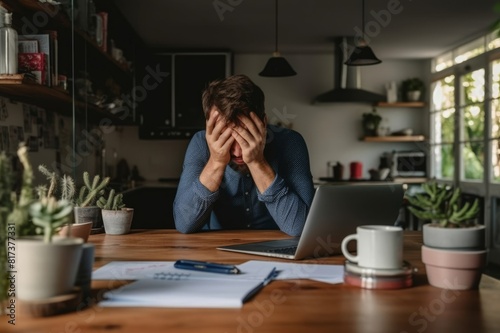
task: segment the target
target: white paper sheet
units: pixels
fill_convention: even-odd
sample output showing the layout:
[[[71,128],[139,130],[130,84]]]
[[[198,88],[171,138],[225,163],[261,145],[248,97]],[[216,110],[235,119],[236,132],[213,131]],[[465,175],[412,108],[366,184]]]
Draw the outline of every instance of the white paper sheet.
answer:
[[[188,277],[193,279],[240,280],[256,280],[261,281],[266,278],[272,268],[268,265],[264,266],[255,265],[243,268],[239,265],[237,265],[241,272],[240,274],[223,274],[197,271],[178,269],[173,266],[174,261],[113,261],[95,270],[92,274],[92,280],[128,280],[151,279],[166,277],[170,277],[176,279],[185,279]]]
[[[238,266],[241,270],[254,270],[258,267],[259,269],[275,267],[278,274],[274,277],[275,280],[296,279],[309,279],[334,284],[343,283],[344,268],[343,265],[310,264],[300,263],[289,263],[273,261],[250,260]]]
[[[168,280],[142,279],[114,290],[107,292],[104,296],[108,299],[99,303],[100,306],[113,307],[133,306],[134,307],[167,307],[212,308],[238,308],[243,305],[243,301],[249,293],[260,285],[262,281],[236,280],[199,280],[195,279],[173,280]]]

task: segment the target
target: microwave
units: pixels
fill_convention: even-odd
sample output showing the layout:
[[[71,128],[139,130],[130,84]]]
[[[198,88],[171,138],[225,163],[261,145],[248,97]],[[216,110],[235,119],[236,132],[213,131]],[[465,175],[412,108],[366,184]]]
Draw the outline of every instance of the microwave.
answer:
[[[426,154],[422,151],[393,151],[392,155],[391,172],[391,177],[425,177],[427,174],[427,161]]]

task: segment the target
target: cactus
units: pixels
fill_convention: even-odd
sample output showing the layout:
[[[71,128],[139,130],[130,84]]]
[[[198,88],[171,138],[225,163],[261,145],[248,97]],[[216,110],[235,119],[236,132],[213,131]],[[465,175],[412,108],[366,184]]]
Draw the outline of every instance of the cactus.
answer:
[[[100,195],[104,194],[105,189],[109,182],[110,178],[106,177],[101,180],[101,178],[99,175],[95,175],[91,184],[90,179],[89,173],[85,171],[83,174],[84,185],[80,189],[78,197],[76,201],[76,205],[80,207],[84,207],[93,206]]]
[[[23,167],[22,179],[20,192],[18,197],[15,193],[11,193],[12,207],[7,219],[8,224],[15,225],[17,236],[31,235],[36,234],[36,226],[30,223],[28,209],[33,200],[33,171],[28,156],[28,149],[23,142],[17,152],[18,157]]]
[[[66,174],[59,178],[58,173],[49,171],[45,165],[39,165],[38,169],[42,174],[46,176],[49,181],[49,187],[48,189],[43,185],[37,187],[36,190],[39,198],[56,196],[57,186],[59,184],[60,189],[60,193],[59,200],[66,200],[73,203],[74,196],[76,192],[76,189],[74,181],[72,177]]]
[[[107,198],[103,196],[101,196],[97,202],[97,207],[98,205],[101,209],[110,210],[118,210],[126,206],[123,202],[123,194],[120,193],[116,194],[114,189],[111,189],[109,193]]]
[[[7,233],[8,229],[7,222],[7,216],[12,208],[11,193],[13,190],[13,185],[14,173],[12,169],[10,160],[3,151],[0,154],[0,244],[3,244],[0,247],[0,267],[5,268],[7,267]],[[0,304],[4,300],[8,298],[8,287],[9,283],[7,270],[3,268],[0,272]]]
[[[470,202],[460,203],[461,191],[458,187],[454,189],[449,186],[438,184],[435,180],[421,185],[425,193],[420,193],[413,196],[405,196],[410,205],[408,209],[417,217],[423,220],[430,220],[440,224],[443,227],[466,227],[474,224],[476,218],[479,212],[479,200],[477,199],[471,204]]]

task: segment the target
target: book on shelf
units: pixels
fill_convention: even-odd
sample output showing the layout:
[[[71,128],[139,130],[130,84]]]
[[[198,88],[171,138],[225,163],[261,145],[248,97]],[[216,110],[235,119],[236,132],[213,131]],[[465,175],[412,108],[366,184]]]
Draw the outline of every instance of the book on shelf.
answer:
[[[18,40],[19,45],[26,45],[25,41],[31,41],[36,40],[38,43],[38,51],[32,53],[45,53],[44,61],[45,59],[44,73],[45,77],[42,81],[44,85],[50,86],[54,86],[56,82],[54,78],[58,76],[56,75],[57,59],[57,32],[52,30],[41,34],[37,34],[19,35]],[[33,47],[33,43],[30,43],[31,47]]]
[[[45,66],[46,62],[45,57],[45,53],[38,52],[40,53],[18,53],[18,69],[20,73],[30,74],[34,76],[36,82],[40,84],[45,84],[46,76],[46,70]]]
[[[96,34],[95,36],[96,42],[99,48],[102,52],[106,53],[108,49],[107,45],[108,21],[108,13],[106,12],[98,12],[96,15]]]

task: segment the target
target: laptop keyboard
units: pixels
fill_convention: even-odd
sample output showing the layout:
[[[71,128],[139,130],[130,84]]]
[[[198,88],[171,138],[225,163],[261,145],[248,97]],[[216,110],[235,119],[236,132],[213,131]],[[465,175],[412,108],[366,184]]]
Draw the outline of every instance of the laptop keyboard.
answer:
[[[271,249],[267,250],[267,252],[272,253],[288,254],[291,255],[295,254],[297,247],[298,246],[290,246],[292,247],[287,247]]]

